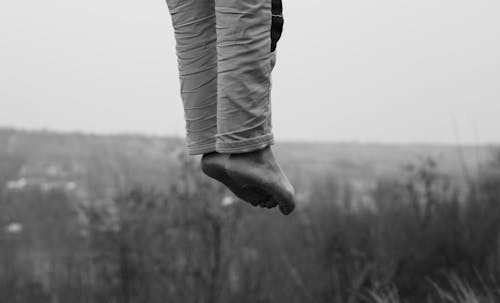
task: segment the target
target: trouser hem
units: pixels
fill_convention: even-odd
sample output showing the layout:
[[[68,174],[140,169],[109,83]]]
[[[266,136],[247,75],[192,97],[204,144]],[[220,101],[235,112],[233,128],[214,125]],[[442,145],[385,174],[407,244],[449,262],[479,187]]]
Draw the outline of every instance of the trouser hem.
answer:
[[[254,151],[262,149],[266,147],[274,144],[274,138],[272,133],[252,138],[237,141],[229,142],[216,142],[216,151],[219,153],[233,154],[238,153],[245,153]]]
[[[204,145],[194,146],[188,147],[188,154],[191,155],[198,155],[213,152],[217,151],[216,150],[216,145],[215,140],[208,143],[202,144]]]

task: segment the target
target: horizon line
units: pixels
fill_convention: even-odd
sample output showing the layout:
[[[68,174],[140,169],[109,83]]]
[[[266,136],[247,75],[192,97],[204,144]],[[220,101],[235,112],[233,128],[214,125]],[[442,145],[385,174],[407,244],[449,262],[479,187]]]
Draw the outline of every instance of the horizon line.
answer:
[[[379,140],[381,141],[352,139],[335,140],[331,139],[293,139],[287,138],[285,139],[275,139],[276,142],[287,144],[329,144],[374,145],[397,146],[426,146],[428,147],[435,146],[458,147],[456,146],[467,147],[500,147],[500,142],[483,142],[479,143],[465,142],[466,143],[461,142],[453,143],[449,142],[425,141],[406,141],[400,142]],[[31,133],[49,133],[61,135],[80,135],[87,136],[110,137],[136,137],[157,138],[185,140],[183,135],[172,133],[170,134],[166,133],[162,134],[158,133],[136,132],[121,131],[113,132],[102,131],[68,130],[64,130],[44,127],[40,128],[25,127],[0,125],[0,132],[9,131]]]

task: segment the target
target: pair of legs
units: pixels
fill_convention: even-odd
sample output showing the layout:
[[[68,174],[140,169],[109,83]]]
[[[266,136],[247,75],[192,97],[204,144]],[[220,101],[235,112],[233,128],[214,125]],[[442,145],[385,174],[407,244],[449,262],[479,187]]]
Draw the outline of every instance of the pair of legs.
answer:
[[[205,173],[223,183],[239,197],[252,204],[271,208],[279,205],[282,212],[288,215],[295,206],[293,188],[275,160],[270,147],[273,143],[270,99],[271,75],[276,59],[276,44],[280,37],[283,24],[281,0],[167,0],[175,32],[182,97],[186,123],[188,152],[192,155],[202,154],[202,168]]]

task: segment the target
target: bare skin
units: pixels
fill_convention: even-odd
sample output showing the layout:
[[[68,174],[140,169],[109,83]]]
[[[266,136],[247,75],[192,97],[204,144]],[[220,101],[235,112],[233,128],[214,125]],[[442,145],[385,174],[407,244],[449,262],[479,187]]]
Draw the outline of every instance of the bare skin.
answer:
[[[280,211],[286,215],[290,214],[295,208],[295,202],[294,189],[286,176],[276,161],[270,147],[248,153],[234,154],[222,154],[214,152],[202,155],[201,166],[204,173],[222,183],[232,191],[236,196],[253,205],[269,208],[273,208],[279,206]]]

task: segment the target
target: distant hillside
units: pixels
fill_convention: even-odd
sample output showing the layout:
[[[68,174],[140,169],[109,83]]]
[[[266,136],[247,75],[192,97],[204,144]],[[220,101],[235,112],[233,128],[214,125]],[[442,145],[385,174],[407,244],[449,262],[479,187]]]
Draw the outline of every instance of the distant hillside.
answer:
[[[96,199],[114,196],[117,192],[138,184],[160,188],[165,187],[178,173],[178,158],[185,150],[183,138],[140,136],[142,135],[98,135],[74,133],[59,133],[43,131],[23,131],[11,129],[0,129],[0,188],[21,188],[27,186],[41,186],[48,189],[58,187],[68,190],[73,190],[84,199]],[[397,174],[403,165],[413,162],[420,156],[433,156],[438,160],[442,170],[458,178],[462,177],[466,174],[474,174],[479,165],[489,159],[493,146],[471,146],[459,147],[443,145],[399,145],[348,143],[318,143],[278,142],[274,148],[284,168],[290,174],[292,179],[309,181],[314,177],[330,176],[341,179],[372,180],[381,176]]]
[[[123,190],[139,184],[161,188],[168,184],[170,178],[175,177],[178,162],[176,158],[182,151],[182,141],[177,138],[164,138],[140,136],[102,136],[71,133],[59,133],[40,131],[21,131],[6,129],[0,129],[0,189],[8,184],[13,187],[27,185],[37,185],[46,188],[78,185],[78,195],[86,199],[94,199],[114,196],[117,191]]]
[[[402,166],[415,162],[420,157],[433,157],[438,161],[441,169],[445,172],[458,177],[467,174],[474,174],[479,166],[491,159],[493,151],[498,150],[500,146],[463,146],[420,144],[389,144],[367,143],[278,143],[276,149],[284,163],[296,165],[309,172],[330,171],[335,175],[347,176],[352,174],[371,178],[388,174],[393,174],[401,170]]]

